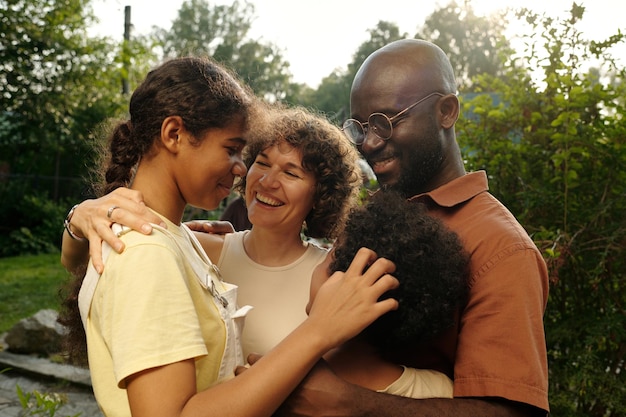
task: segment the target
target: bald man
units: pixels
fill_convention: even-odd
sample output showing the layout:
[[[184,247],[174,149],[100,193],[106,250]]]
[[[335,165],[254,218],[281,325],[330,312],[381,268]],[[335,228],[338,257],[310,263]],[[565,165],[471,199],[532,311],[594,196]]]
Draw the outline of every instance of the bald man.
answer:
[[[413,39],[404,39],[386,45],[369,56],[358,71],[351,89],[351,118],[344,123],[344,130],[373,169],[381,186],[397,190],[408,199],[425,203],[431,215],[438,217],[459,236],[470,256],[470,294],[455,327],[428,346],[407,347],[405,355],[398,359],[404,365],[441,371],[454,379],[454,398],[414,400],[375,392],[341,381],[321,362],[304,383],[281,408],[280,415],[316,416],[474,416],[526,416],[545,415],[549,412],[547,358],[543,321],[548,295],[548,280],[546,264],[536,246],[512,214],[489,193],[486,172],[466,173],[454,128],[459,115],[459,105],[454,74],[448,58],[440,48],[429,42]]]

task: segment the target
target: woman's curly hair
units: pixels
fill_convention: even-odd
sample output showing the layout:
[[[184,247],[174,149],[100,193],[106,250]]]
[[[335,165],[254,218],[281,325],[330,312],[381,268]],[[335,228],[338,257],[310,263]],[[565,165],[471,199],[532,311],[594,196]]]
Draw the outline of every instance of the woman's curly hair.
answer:
[[[324,117],[300,107],[274,106],[268,109],[268,116],[263,126],[248,133],[249,144],[244,152],[244,162],[249,169],[260,152],[276,144],[286,143],[302,153],[302,167],[314,175],[316,182],[313,208],[306,217],[306,235],[313,238],[335,239],[340,232],[350,209],[358,200],[358,194],[362,181],[361,172],[358,162],[359,154],[341,130]],[[244,176],[236,186],[237,191],[245,195],[246,181]]]
[[[359,248],[366,247],[375,251],[378,256],[387,258],[395,263],[396,269],[393,275],[400,281],[400,287],[382,296],[396,298],[399,302],[399,308],[384,315],[363,331],[367,341],[385,352],[410,343],[419,343],[430,339],[454,325],[456,313],[464,301],[468,288],[468,269],[469,257],[457,235],[446,227],[440,220],[428,215],[424,204],[408,201],[395,191],[380,190],[372,196],[367,204],[352,210],[342,234],[336,243],[333,260],[329,267],[331,273],[335,271],[346,271]]]

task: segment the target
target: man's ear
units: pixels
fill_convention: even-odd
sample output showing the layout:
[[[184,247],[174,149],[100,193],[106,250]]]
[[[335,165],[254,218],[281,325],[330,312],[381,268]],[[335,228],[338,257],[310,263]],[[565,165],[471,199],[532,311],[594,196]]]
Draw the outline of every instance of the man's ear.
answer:
[[[163,120],[161,127],[161,142],[165,148],[172,152],[177,153],[180,143],[181,136],[184,131],[184,124],[182,118],[179,116],[169,116]]]
[[[441,125],[444,129],[452,128],[455,124],[459,116],[460,110],[460,104],[457,96],[453,94],[448,94],[440,99],[439,108],[439,113]]]

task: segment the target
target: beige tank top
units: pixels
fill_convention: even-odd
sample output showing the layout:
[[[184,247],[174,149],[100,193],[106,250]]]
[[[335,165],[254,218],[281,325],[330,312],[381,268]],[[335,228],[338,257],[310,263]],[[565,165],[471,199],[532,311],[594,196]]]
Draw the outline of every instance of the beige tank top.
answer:
[[[242,336],[244,359],[250,352],[264,354],[279,342],[306,318],[305,308],[308,302],[311,275],[315,267],[324,260],[328,250],[309,242],[307,249],[301,257],[290,264],[279,267],[266,267],[255,262],[246,254],[243,244],[243,237],[250,231],[246,230],[226,235],[220,258],[217,265],[222,275],[223,280],[238,286],[238,299],[240,305],[250,305],[254,308],[247,315]]]

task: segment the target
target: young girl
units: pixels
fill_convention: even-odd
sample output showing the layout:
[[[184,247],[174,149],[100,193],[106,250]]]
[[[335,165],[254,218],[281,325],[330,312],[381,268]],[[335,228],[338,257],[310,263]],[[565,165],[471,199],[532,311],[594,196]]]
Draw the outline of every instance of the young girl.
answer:
[[[397,307],[395,300],[377,301],[383,293],[397,286],[397,280],[390,275],[394,264],[384,259],[377,259],[372,251],[361,250],[347,272],[335,274],[322,288],[308,318],[262,359],[241,375],[233,377],[234,366],[242,364],[235,320],[240,313],[234,295],[235,288],[221,281],[214,267],[188,229],[180,223],[186,204],[212,210],[228,195],[235,179],[247,173],[241,154],[254,97],[227,71],[210,61],[194,58],[183,58],[170,61],[151,71],[131,97],[128,121],[118,125],[110,139],[110,159],[106,167],[104,192],[125,185],[142,193],[145,203],[167,228],[154,225],[150,235],[124,230],[119,232],[126,248],[121,254],[110,250],[101,276],[90,270],[79,294],[93,385],[97,401],[106,416],[270,416],[325,352],[349,339],[382,314]],[[72,229],[71,212],[66,222],[64,239],[81,238]],[[75,298],[69,297],[68,305],[76,305]],[[107,212],[110,218],[114,207]]]
[[[350,208],[356,203],[361,180],[357,152],[342,132],[326,119],[302,108],[288,108],[273,106],[261,123],[257,123],[247,136],[252,142],[246,149],[244,162],[249,171],[237,184],[238,191],[244,196],[247,214],[253,226],[250,230],[225,235],[197,233],[197,237],[211,259],[215,260],[224,280],[237,285],[239,302],[255,307],[247,316],[242,338],[244,357],[251,353],[265,354],[307,318],[304,306],[308,302],[310,277],[314,269],[327,255],[327,249],[303,237],[332,241],[340,231]],[[110,199],[127,190],[119,189],[114,193],[100,199],[82,202],[73,218],[74,229],[81,234],[90,231],[78,226],[106,219],[107,207],[111,207]],[[132,206],[129,201],[118,201],[112,204],[121,206],[114,210],[114,218],[121,222]],[[85,247],[74,241],[67,241],[63,246],[63,255],[67,254],[71,246]],[[66,267],[82,258],[64,256]],[[95,219],[85,220],[90,212],[94,213]],[[107,222],[102,230],[109,228]],[[92,210],[99,206],[101,210]]]

